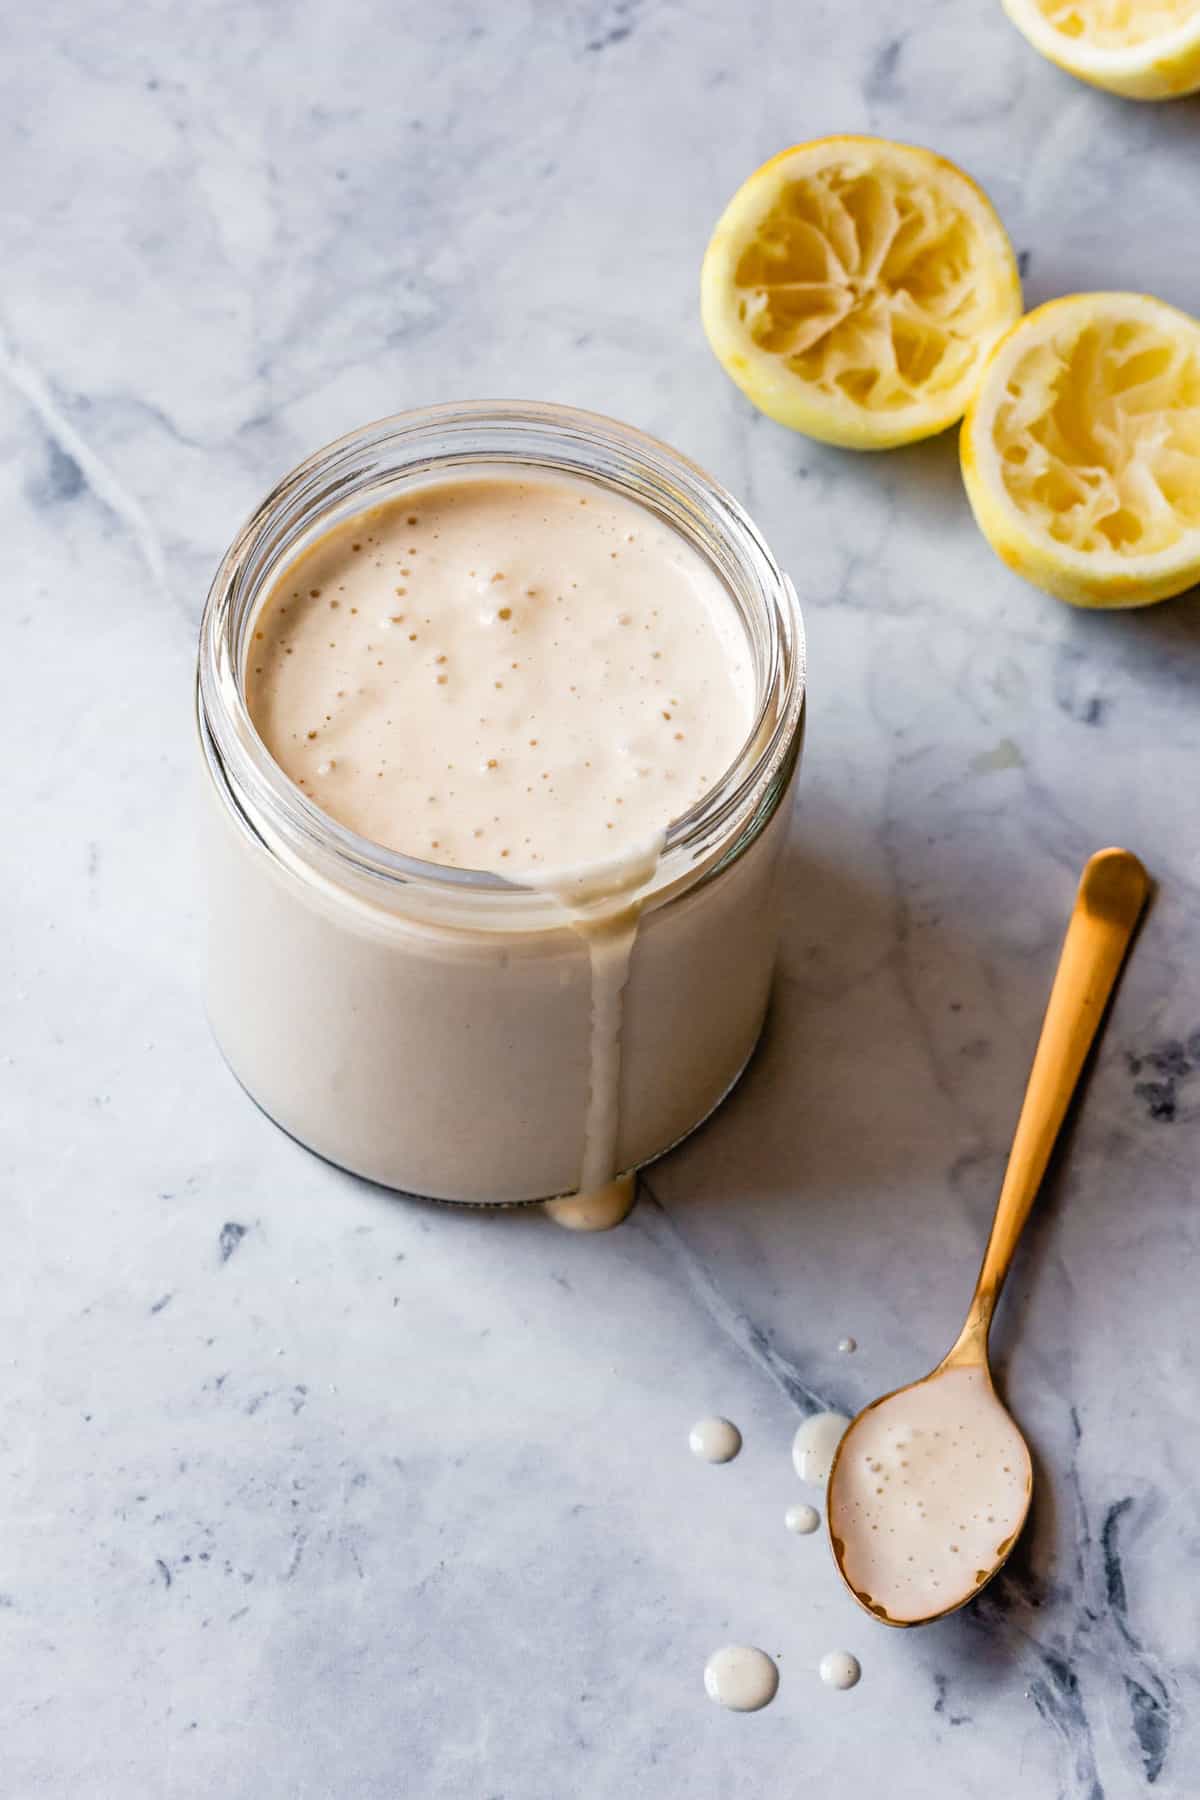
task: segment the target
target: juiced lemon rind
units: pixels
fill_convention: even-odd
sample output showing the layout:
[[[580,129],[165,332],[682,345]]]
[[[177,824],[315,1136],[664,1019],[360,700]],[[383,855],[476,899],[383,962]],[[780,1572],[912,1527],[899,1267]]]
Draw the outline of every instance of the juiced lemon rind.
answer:
[[[998,556],[1025,579],[1064,600],[1084,607],[1136,607],[1174,596],[1200,581],[1200,322],[1149,295],[1097,292],[1052,301],[1024,317],[993,350],[964,419],[959,446],[964,480],[976,521]]]
[[[988,351],[1021,311],[1020,281],[1010,240],[985,194],[956,166],[926,149],[868,137],[842,135],[786,149],[751,175],[730,201],[709,242],[701,274],[701,315],[710,346],[728,374],[760,409],[781,423],[823,441],[858,449],[882,449],[909,443],[942,431],[961,417]]]
[[[1182,97],[1200,90],[1200,8],[1196,8],[1177,25],[1145,35],[1139,28],[1139,0],[1126,0],[1130,18],[1129,34],[1122,43],[1121,33],[1110,28],[1087,34],[1088,15],[1101,9],[1078,0],[1065,0],[1047,5],[1043,0],[1002,0],[1007,15],[1036,50],[1061,69],[1094,86],[1131,99],[1158,101]],[[1077,34],[1059,28],[1054,22],[1057,13],[1083,29]],[[1156,16],[1182,8],[1141,8],[1141,23],[1149,10]]]

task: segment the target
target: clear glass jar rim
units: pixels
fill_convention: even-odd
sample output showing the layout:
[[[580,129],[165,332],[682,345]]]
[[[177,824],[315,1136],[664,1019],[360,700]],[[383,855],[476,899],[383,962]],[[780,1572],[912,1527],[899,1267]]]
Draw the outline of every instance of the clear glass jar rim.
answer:
[[[736,760],[690,810],[669,823],[652,890],[672,884],[729,829],[733,837],[770,791],[773,774],[790,767],[804,704],[806,667],[803,623],[795,593],[752,521],[736,501],[698,466],[659,440],[599,414],[550,403],[510,401],[455,402],[394,414],[337,438],[301,462],[269,492],[236,536],[214,576],[201,623],[197,691],[199,722],[209,760],[233,792],[248,823],[262,837],[261,825],[303,859],[311,853],[379,893],[415,885],[469,905],[472,894],[494,904],[545,901],[539,890],[491,873],[434,864],[363,838],[319,809],[276,765],[254,727],[244,698],[239,631],[267,581],[306,536],[354,508],[356,461],[377,452],[389,459],[375,479],[430,479],[457,463],[517,462],[570,472],[605,484],[606,474],[592,464],[598,454],[653,489],[640,503],[668,494],[705,526],[710,540],[697,546],[710,555],[714,544],[724,549],[723,578],[741,589],[739,604],[750,601],[766,630],[768,652],[754,724]],[[270,549],[276,527],[294,513],[301,520],[290,539]],[[667,522],[697,543],[697,538],[667,511]],[[320,509],[305,516],[303,508],[316,499]]]

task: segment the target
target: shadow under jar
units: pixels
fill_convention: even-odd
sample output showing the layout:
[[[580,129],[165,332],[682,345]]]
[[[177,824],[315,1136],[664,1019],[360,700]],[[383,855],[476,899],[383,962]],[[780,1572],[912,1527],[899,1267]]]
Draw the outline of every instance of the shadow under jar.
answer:
[[[293,1137],[336,1164],[397,1190],[461,1204],[515,1204],[577,1192],[599,1083],[612,1084],[609,1177],[650,1162],[695,1129],[738,1080],[761,1030],[776,949],[778,868],[802,737],[805,669],[802,626],[794,592],[747,516],[708,476],[659,442],[609,420],[558,406],[502,402],[447,405],[395,416],[351,434],[309,458],[264,499],[218,568],[201,627],[196,708],[205,775],[205,838],[210,920],[208,1003],[213,1031],[234,1074],[258,1105]],[[614,905],[637,923],[609,1029],[613,1055],[598,1056],[596,938],[551,890],[475,870],[445,867],[368,841],[325,813],[281,771],[254,728],[243,679],[255,623],[279,573],[336,524],[433,483],[479,477],[569,477],[623,495],[699,552],[719,578],[747,638],[755,690],[754,723],[735,761],[686,814],[667,823],[658,856]],[[603,916],[603,871],[588,890],[592,915]]]

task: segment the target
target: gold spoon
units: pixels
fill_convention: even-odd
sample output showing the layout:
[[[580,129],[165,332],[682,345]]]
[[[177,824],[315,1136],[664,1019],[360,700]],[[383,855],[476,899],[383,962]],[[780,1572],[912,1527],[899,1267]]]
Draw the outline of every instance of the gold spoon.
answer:
[[[962,1332],[942,1363],[920,1381],[878,1399],[857,1415],[842,1437],[829,1474],[827,1505],[831,1541],[839,1572],[859,1603],[888,1624],[910,1626],[938,1619],[967,1603],[1003,1566],[1025,1522],[1032,1492],[1032,1465],[1026,1441],[995,1394],[988,1359],[989,1329],[999,1293],[1128,946],[1151,887],[1139,859],[1119,848],[1093,855],[1083,873],[1062,950],[979,1277]]]

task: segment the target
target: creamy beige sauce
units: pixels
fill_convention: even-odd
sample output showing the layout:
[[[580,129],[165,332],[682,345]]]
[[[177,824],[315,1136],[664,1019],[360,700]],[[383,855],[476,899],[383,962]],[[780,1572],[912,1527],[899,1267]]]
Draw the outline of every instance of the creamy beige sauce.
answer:
[[[620,873],[627,892],[634,889],[635,897],[613,914],[575,918],[574,925],[587,943],[590,961],[591,1009],[589,1091],[578,1192],[586,1204],[575,1213],[572,1229],[606,1229],[627,1215],[633,1204],[633,1177],[626,1177],[627,1190],[616,1176],[620,1117],[619,1106],[623,999],[641,913],[635,888],[640,870],[636,860]],[[568,1224],[565,1214],[556,1222]]]
[[[801,1480],[816,1486],[823,1486],[828,1479],[838,1445],[850,1421],[846,1415],[832,1411],[812,1415],[804,1421],[795,1433],[792,1450],[793,1464]]]
[[[742,1446],[742,1436],[736,1425],[723,1417],[705,1417],[693,1425],[689,1433],[689,1448],[698,1459],[713,1464],[727,1463],[737,1456]]]
[[[799,1535],[808,1535],[816,1532],[820,1523],[820,1514],[811,1505],[800,1503],[788,1507],[785,1513],[785,1524],[788,1530]]]
[[[926,1618],[958,1605],[979,1586],[1008,1551],[1026,1516],[1032,1472],[1024,1441],[981,1368],[950,1369],[934,1379],[888,1397],[859,1415],[845,1436],[829,1496],[829,1527],[851,1587],[875,1610],[899,1624]]]
[[[547,475],[467,477],[421,487],[331,528],[278,578],[254,623],[246,666],[246,697],[253,722],[277,763],[324,812],[371,840],[431,862],[516,877],[595,868],[654,843],[732,764],[752,724],[755,687],[748,640],[724,584],[697,551],[645,509],[595,484]]]
[[[735,760],[752,724],[755,686],[749,643],[727,589],[698,552],[646,510],[592,483],[543,475],[471,477],[419,487],[331,528],[277,577],[254,621],[245,670],[246,699],[254,724],[277,763],[317,806],[362,836],[431,863],[495,873],[549,892],[588,949],[591,994],[588,1099],[574,1186],[583,1200],[553,1207],[550,1215],[572,1230],[607,1229],[630,1210],[633,1186],[617,1182],[624,999],[646,883],[653,877],[668,823],[689,809]]]
[[[714,1653],[709,1659],[704,1672],[705,1689],[710,1698],[724,1707],[739,1711],[759,1710],[770,1702],[777,1692],[779,1679],[777,1665],[763,1650],[747,1646],[726,1646]]]
[[[557,1224],[565,1229],[578,1232],[596,1232],[612,1229],[626,1218],[634,1205],[636,1178],[632,1175],[625,1175],[596,1188],[549,1201],[545,1205],[546,1214]]]
[[[846,1651],[830,1651],[821,1658],[818,1668],[821,1680],[827,1685],[840,1690],[847,1690],[855,1686],[861,1678],[861,1665],[856,1657]]]

